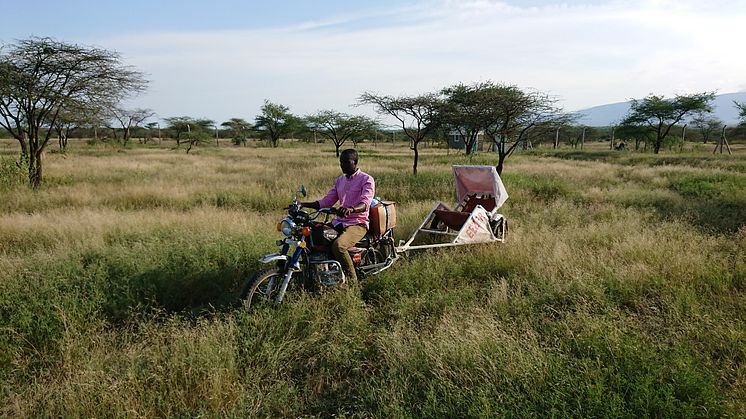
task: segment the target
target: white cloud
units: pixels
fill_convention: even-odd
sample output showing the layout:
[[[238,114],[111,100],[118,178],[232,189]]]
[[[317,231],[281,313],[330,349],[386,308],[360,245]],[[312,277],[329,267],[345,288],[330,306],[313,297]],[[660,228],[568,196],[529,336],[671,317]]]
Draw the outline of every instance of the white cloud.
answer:
[[[654,92],[668,95],[680,92],[712,90],[733,91],[743,87],[746,62],[739,44],[746,36],[746,5],[733,1],[719,1],[703,4],[687,1],[617,1],[580,5],[561,3],[522,8],[502,1],[424,1],[400,10],[390,10],[370,15],[334,16],[325,21],[309,22],[293,27],[238,31],[162,33],[128,35],[100,42],[123,53],[128,62],[151,74],[152,86],[149,94],[137,100],[141,105],[154,108],[162,117],[181,115],[206,116],[220,121],[236,116],[252,119],[265,97],[290,106],[292,110],[303,115],[324,107],[361,113],[348,107],[363,90],[397,94],[431,91],[456,82],[468,82],[490,79],[535,88],[560,96],[569,110],[618,101]]]

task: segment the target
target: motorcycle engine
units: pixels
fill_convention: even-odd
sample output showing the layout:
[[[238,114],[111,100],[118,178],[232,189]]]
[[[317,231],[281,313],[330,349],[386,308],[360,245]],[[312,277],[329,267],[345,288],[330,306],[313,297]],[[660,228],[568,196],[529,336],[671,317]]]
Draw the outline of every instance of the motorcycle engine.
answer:
[[[338,237],[339,233],[335,229],[330,226],[321,223],[317,223],[312,230],[312,235],[311,239],[314,246],[328,246]]]

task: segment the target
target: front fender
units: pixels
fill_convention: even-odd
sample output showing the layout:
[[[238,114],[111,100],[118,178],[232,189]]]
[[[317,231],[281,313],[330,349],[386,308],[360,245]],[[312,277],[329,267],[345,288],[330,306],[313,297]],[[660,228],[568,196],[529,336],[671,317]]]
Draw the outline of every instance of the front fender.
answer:
[[[265,264],[282,261],[282,262],[286,262],[288,259],[288,255],[287,255],[276,253],[272,254],[266,255],[259,259],[259,263]]]

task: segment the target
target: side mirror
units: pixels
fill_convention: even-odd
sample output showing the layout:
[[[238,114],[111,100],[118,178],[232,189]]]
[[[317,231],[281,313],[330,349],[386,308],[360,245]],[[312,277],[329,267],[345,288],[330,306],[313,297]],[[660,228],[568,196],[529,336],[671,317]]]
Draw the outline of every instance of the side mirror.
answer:
[[[306,197],[307,195],[306,189],[304,185],[301,185],[299,192],[301,193],[303,197]]]

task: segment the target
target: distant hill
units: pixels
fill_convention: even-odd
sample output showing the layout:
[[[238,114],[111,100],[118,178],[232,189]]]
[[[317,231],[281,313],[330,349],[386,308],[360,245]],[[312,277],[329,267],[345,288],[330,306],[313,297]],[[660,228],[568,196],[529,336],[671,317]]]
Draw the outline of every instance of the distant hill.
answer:
[[[607,126],[616,124],[627,114],[630,108],[630,101],[597,106],[577,111],[582,117],[577,121],[581,124],[592,126]],[[738,120],[738,113],[733,104],[734,100],[740,102],[746,102],[746,92],[718,94],[713,102],[714,108],[713,114],[727,124],[732,125],[736,124]]]

